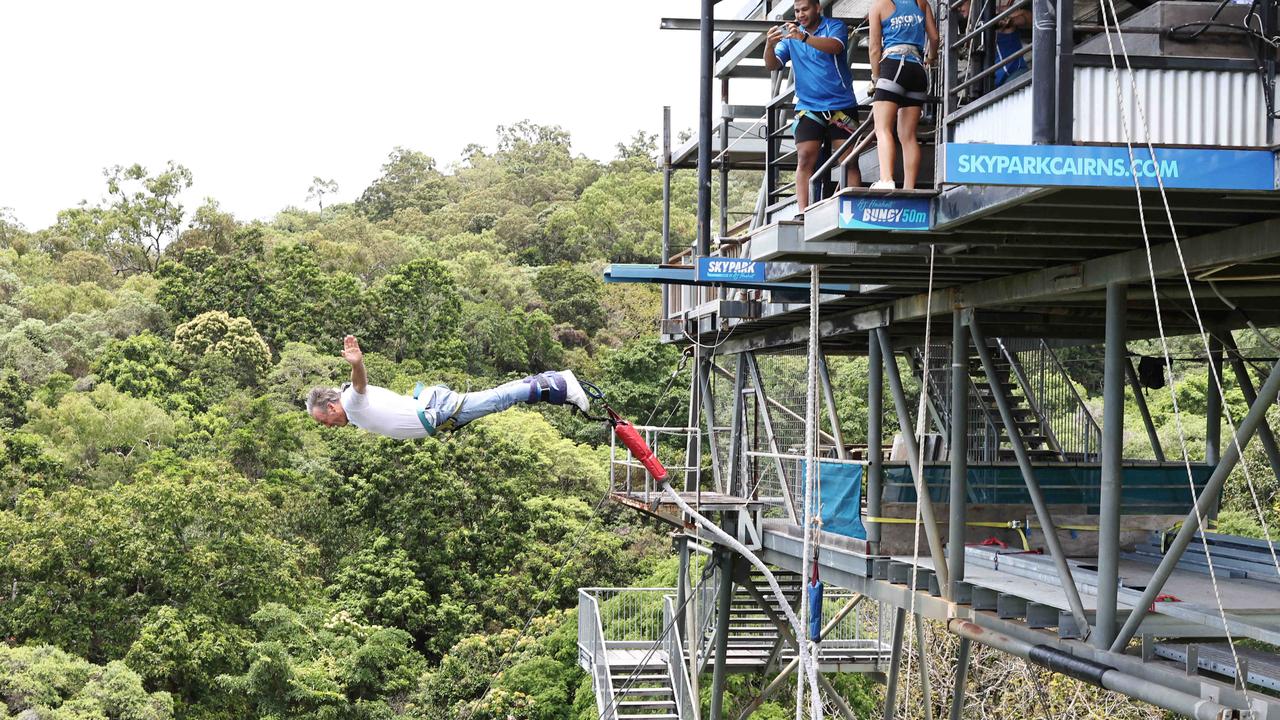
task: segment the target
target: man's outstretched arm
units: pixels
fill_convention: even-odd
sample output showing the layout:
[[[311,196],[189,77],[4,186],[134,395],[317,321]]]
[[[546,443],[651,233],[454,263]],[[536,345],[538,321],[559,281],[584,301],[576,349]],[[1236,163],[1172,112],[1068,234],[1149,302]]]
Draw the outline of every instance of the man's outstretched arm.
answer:
[[[356,338],[352,335],[347,335],[344,339],[342,354],[343,359],[351,365],[351,380],[352,386],[356,392],[362,395],[366,393],[367,387],[367,377],[365,367],[363,363],[363,354]]]

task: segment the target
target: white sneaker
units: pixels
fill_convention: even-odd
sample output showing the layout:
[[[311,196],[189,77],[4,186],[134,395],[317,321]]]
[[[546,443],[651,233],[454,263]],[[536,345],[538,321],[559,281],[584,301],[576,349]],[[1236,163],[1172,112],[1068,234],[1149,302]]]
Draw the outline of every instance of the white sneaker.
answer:
[[[565,379],[566,385],[566,401],[579,409],[584,413],[589,413],[589,400],[583,388],[572,371],[561,371],[560,375]]]
[[[878,180],[870,185],[869,189],[878,190],[892,190],[896,189],[896,185],[894,181],[890,180]]]

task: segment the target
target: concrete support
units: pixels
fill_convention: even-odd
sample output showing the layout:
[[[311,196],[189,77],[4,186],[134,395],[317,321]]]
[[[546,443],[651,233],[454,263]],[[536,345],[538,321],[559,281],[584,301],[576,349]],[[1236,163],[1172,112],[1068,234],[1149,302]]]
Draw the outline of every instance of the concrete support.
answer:
[[[1114,639],[1119,579],[1119,551],[1123,469],[1122,465],[1125,388],[1124,367],[1128,361],[1125,348],[1127,285],[1114,283],[1107,286],[1106,295],[1104,367],[1104,420],[1102,430],[1100,503],[1097,565],[1098,578],[1096,627],[1093,636],[1094,646],[1106,649]]]
[[[1198,529],[1198,518],[1207,517],[1209,508],[1215,505],[1227,477],[1240,459],[1240,454],[1251,439],[1280,392],[1280,362],[1276,362],[1258,394],[1258,401],[1252,404],[1248,412],[1238,426],[1234,442],[1228,444],[1226,450],[1196,501],[1195,506],[1184,520],[1181,527],[1147,585],[1141,599],[1134,607],[1111,647],[1111,652],[1122,652],[1158,595]]]
[[[883,368],[880,349],[876,331],[872,330],[869,335],[867,380],[868,384],[867,461],[866,472],[867,512],[870,517],[882,517],[883,473],[882,423],[883,419]],[[881,524],[876,522],[867,522],[866,529],[870,553],[879,553],[879,545],[881,538]]]
[[[967,675],[971,652],[971,640],[961,636],[959,643],[957,662],[950,708],[949,720],[962,720],[962,714],[967,685]]]
[[[911,413],[907,403],[894,353],[887,329],[882,327],[876,331],[887,376],[897,412],[901,432],[907,452],[919,503],[922,523],[940,587],[949,587],[949,576],[938,525],[921,464],[917,441],[914,430],[911,426]]]
[[[1148,406],[1146,402],[1144,392],[1131,360],[1126,359],[1124,369],[1135,397],[1135,401],[1142,416],[1149,440],[1156,460],[1163,463],[1167,460],[1164,452]]]
[[[1058,538],[1054,521],[1050,514],[1007,398],[1003,392],[997,391],[999,381],[985,335],[975,314],[970,319],[970,329],[976,350],[980,358],[990,385],[1011,445],[1013,449],[1044,536],[1044,542],[1052,557],[1077,626],[1087,635],[1089,626],[1080,596]]]
[[[1238,384],[1247,403],[1251,406],[1257,399],[1257,393],[1251,377],[1237,346],[1229,332],[1225,335],[1224,342],[1228,350],[1228,357]],[[1280,451],[1274,434],[1269,424],[1264,420],[1258,428],[1259,439],[1263,446],[1274,474],[1280,478]]]
[[[952,320],[951,373],[951,406],[949,450],[950,456],[949,523],[948,554],[947,563],[950,583],[943,589],[947,599],[955,599],[955,585],[964,579],[965,565],[965,531],[967,492],[968,376],[968,344],[961,311],[955,310]]]
[[[897,608],[894,623],[892,643],[892,651],[886,685],[885,700],[883,711],[883,720],[893,720],[896,714],[896,696],[902,656],[905,624],[906,612],[905,608]]]
[[[721,549],[719,553],[720,573],[720,583],[718,596],[717,619],[712,687],[709,720],[721,720],[722,716],[726,670],[727,644],[730,616],[732,608],[734,553],[730,551]]]

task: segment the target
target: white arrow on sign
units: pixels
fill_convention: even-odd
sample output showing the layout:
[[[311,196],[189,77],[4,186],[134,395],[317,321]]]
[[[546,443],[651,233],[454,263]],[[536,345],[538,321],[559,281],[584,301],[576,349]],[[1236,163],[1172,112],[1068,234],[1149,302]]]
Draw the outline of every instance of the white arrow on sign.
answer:
[[[853,207],[853,201],[846,199],[841,204],[840,221],[845,224],[852,223],[854,216]]]

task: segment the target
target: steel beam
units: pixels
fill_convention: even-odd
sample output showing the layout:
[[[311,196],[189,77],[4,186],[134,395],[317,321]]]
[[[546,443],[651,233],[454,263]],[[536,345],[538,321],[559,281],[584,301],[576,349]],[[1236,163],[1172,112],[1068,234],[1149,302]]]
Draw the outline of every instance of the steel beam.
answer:
[[[1119,581],[1119,554],[1123,469],[1123,438],[1125,382],[1123,368],[1128,362],[1124,340],[1126,329],[1125,316],[1127,286],[1119,283],[1107,285],[1104,363],[1104,418],[1102,430],[1100,499],[1097,568],[1098,581],[1096,626],[1093,636],[1094,646],[1106,649],[1114,639]]]
[[[720,581],[718,603],[715,653],[709,719],[714,720],[722,720],[723,701],[727,663],[727,645],[730,617],[732,609],[734,552],[720,549]]]
[[[670,244],[670,205],[672,170],[671,161],[671,106],[663,106],[663,134],[662,167],[663,175],[662,198],[661,263],[667,263],[671,255]],[[666,320],[669,309],[670,287],[664,283],[661,287],[660,321]]]
[[[1144,392],[1131,359],[1126,358],[1124,368],[1135,397],[1135,401],[1141,414],[1148,437],[1156,460],[1163,463],[1167,460],[1148,406],[1146,402]]]
[[[893,395],[901,432],[909,457],[908,461],[913,475],[921,517],[934,566],[941,587],[946,587],[949,583],[946,560],[934,510],[921,463],[917,439],[911,426],[911,417],[892,345],[886,328],[877,328],[876,333],[891,391]]]
[[[890,665],[886,686],[885,699],[883,710],[883,720],[894,720],[896,713],[896,697],[903,647],[906,612],[905,608],[899,607],[896,611],[894,624]]]
[[[1057,535],[1056,526],[1050,514],[1007,398],[1000,389],[1000,384],[985,336],[975,314],[969,318],[970,329],[976,350],[980,358],[1009,439],[1021,471],[1045,539],[1045,544],[1050,552],[1077,625],[1087,635],[1089,627],[1081,599]]]
[[[1251,377],[1238,348],[1230,332],[1226,332],[1223,338],[1229,352],[1228,356],[1236,379],[1246,402],[1251,406],[1257,399],[1257,393]],[[1269,424],[1264,419],[1258,430],[1260,440],[1264,448],[1273,472],[1276,476],[1280,478],[1280,452],[1273,432]]]
[[[965,570],[965,531],[967,495],[967,457],[969,377],[968,368],[968,344],[961,311],[955,310],[952,317],[951,368],[951,417],[949,446],[950,460],[949,514],[949,529],[947,566],[950,582],[944,589],[947,599],[955,600],[955,584],[964,580]]]
[[[745,436],[744,427],[745,404],[743,391],[746,381],[746,364],[742,356],[737,356],[732,397],[733,404],[731,415],[728,461],[726,486],[730,495],[736,497],[745,497],[746,484],[743,440]],[[741,523],[739,529],[740,533],[747,523]]]
[[[1221,435],[1223,360],[1222,342],[1212,334],[1209,339],[1209,368],[1210,376],[1206,391],[1206,435],[1205,462],[1209,465],[1216,465],[1221,457]]]
[[[1162,590],[1169,576],[1199,528],[1199,520],[1206,516],[1211,506],[1215,505],[1227,477],[1240,459],[1240,455],[1265,417],[1266,412],[1275,402],[1280,389],[1280,362],[1276,362],[1258,394],[1258,401],[1252,404],[1237,429],[1234,441],[1229,445],[1197,499],[1192,510],[1184,520],[1181,528],[1148,582],[1141,599],[1130,614],[1111,647],[1112,652],[1123,651],[1157,596]]]
[[[756,406],[764,426],[767,440],[783,494],[783,501],[791,523],[799,522],[799,517],[795,509],[785,468],[780,457],[781,450],[776,438],[769,410],[770,406],[756,358],[754,352],[748,352],[743,354],[746,360],[757,402]]]
[[[844,441],[841,424],[837,412],[835,398],[827,361],[826,354],[819,347],[818,356],[818,370],[820,377],[821,388],[824,402],[827,408],[828,420],[831,427],[831,435],[836,447],[838,459],[848,459],[848,452]]]
[[[917,614],[914,619],[921,690],[924,714],[925,718],[933,718],[932,688],[929,673],[928,656],[925,641],[923,618]]]
[[[867,378],[868,382],[867,463],[866,502],[868,516],[882,517],[883,473],[882,425],[883,415],[883,368],[879,343],[874,329],[869,332],[868,349],[868,365]],[[873,554],[878,554],[881,537],[880,523],[869,522],[866,528],[869,551]]]
[[[711,389],[711,367],[714,362],[713,358],[707,358],[699,362],[697,374],[701,385],[701,405],[707,428],[707,445],[710,453],[714,486],[718,492],[727,493],[718,450],[718,442],[716,436],[714,396]]]
[[[970,658],[972,640],[962,636],[959,641],[958,655],[949,715],[949,720],[962,720],[963,707],[967,685],[967,675]]]

